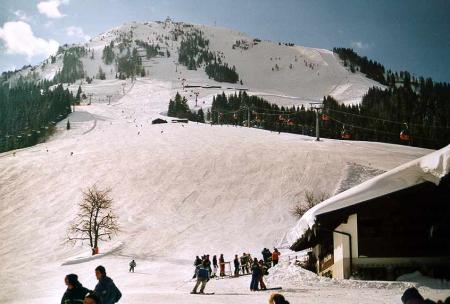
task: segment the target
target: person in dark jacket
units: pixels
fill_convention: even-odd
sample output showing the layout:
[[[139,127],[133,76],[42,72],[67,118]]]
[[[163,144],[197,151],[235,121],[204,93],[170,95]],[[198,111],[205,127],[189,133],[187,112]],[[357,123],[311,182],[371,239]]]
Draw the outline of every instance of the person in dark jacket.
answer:
[[[196,256],[196,258],[194,262],[195,270],[193,277],[193,279],[196,278],[196,273],[197,265],[198,267],[201,263],[202,265],[202,260],[198,257],[200,256]]]
[[[237,277],[239,276],[239,271],[240,267],[239,258],[237,254],[236,253],[234,260],[234,276]]]
[[[100,265],[95,270],[95,274],[98,280],[99,281],[94,290],[100,297],[102,304],[113,304],[119,301],[122,295],[119,289],[117,288],[112,279],[106,276],[106,271],[104,267]]]
[[[210,274],[207,264],[206,260],[204,260],[201,264],[197,266],[196,271],[197,282],[194,288],[191,292],[191,294],[195,294],[197,293],[197,289],[201,284],[200,290],[200,294],[203,294],[206,284],[209,280],[210,278],[209,274]]]
[[[130,262],[129,266],[130,266],[129,272],[133,272],[134,274],[134,268],[136,267],[136,263],[134,259]]]
[[[267,269],[265,265],[263,260],[261,260],[260,259],[259,264],[261,270],[261,274],[259,279],[259,283],[260,283],[261,290],[265,290],[267,289],[263,279],[263,276],[267,273]]]
[[[257,258],[254,258],[253,264],[251,269],[252,271],[252,277],[250,286],[250,290],[253,291],[257,291],[258,289],[258,284],[262,275],[262,272],[260,266],[259,266]]]
[[[211,277],[215,277],[218,269],[218,264],[216,255],[214,255],[213,258],[212,262],[213,264],[213,275],[212,273]]]
[[[85,297],[85,296],[91,291],[86,288],[82,286],[82,285],[78,280],[78,276],[75,274],[68,274],[65,278],[65,284],[67,285],[67,289],[64,294],[61,301],[61,304],[82,304]]]

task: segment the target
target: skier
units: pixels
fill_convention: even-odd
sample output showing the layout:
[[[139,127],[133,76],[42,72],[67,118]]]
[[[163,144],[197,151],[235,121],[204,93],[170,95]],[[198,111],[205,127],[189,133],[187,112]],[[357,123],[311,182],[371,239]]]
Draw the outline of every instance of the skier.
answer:
[[[209,255],[208,253],[205,257],[206,266],[209,272],[209,276],[211,276],[212,271],[210,257],[209,259]]]
[[[99,281],[94,290],[99,296],[102,304],[111,304],[115,303],[119,301],[122,295],[119,289],[117,288],[112,279],[106,276],[106,271],[104,267],[100,265],[95,269],[95,273],[96,277]]]
[[[258,289],[258,285],[260,278],[260,277],[262,274],[261,269],[259,266],[257,258],[255,258],[253,262],[252,269],[251,267],[252,273],[252,277],[250,286],[250,290],[253,291],[257,291]]]
[[[276,249],[278,248],[274,248],[274,252],[272,254],[272,260],[273,266],[277,265],[279,260],[279,256],[281,255],[280,252]]]
[[[213,273],[211,277],[215,277],[217,272],[218,266],[217,262],[217,258],[215,254],[213,257],[213,262],[212,260],[213,266]]]
[[[224,259],[223,254],[221,254],[219,260],[220,271],[220,275],[221,277],[225,276],[225,263]]]
[[[134,268],[136,267],[136,263],[134,259],[130,262],[129,266],[130,266],[129,272],[133,272],[134,274]]]
[[[238,255],[236,253],[234,260],[234,276],[237,277],[239,276],[239,272],[240,266]]]
[[[263,260],[260,260],[259,262],[259,266],[261,270],[261,274],[259,280],[259,282],[261,290],[265,290],[267,289],[265,284],[263,280],[263,276],[267,273],[267,269]]]
[[[200,294],[204,294],[204,290],[207,282],[208,282],[210,277],[209,275],[210,273],[205,259],[201,264],[197,266],[196,271],[196,273],[197,281],[195,286],[191,293],[191,294],[195,294],[197,293],[197,289],[200,285],[201,284],[200,290]]]
[[[268,248],[264,248],[264,250],[262,252],[263,258],[265,263],[267,263],[269,259],[270,257],[271,259],[272,254]]]
[[[240,258],[240,260],[242,271],[243,276],[245,273],[249,273],[248,264],[247,256],[244,252],[243,254]]]
[[[81,283],[78,281],[78,276],[75,274],[68,274],[65,278],[65,284],[67,285],[67,289],[64,294],[61,300],[61,304],[83,303],[82,302],[86,295],[91,291],[84,287],[83,287]]]
[[[196,272],[197,266],[199,266],[202,262],[202,260],[198,257],[200,256],[196,256],[196,258],[194,262],[195,270],[194,274],[193,279],[196,278]]]

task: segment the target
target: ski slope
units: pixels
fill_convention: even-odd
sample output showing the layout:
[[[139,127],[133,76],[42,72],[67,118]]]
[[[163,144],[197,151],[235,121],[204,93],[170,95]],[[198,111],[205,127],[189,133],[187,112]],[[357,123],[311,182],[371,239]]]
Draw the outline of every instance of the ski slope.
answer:
[[[231,29],[195,24],[171,22],[133,22],[124,24],[99,35],[80,45],[88,49],[88,54],[81,59],[86,77],[97,78],[100,67],[110,81],[115,78],[118,71],[115,63],[107,65],[102,61],[103,48],[115,41],[115,53],[119,56],[118,45],[124,35],[132,35],[130,41],[139,40],[161,47],[162,52],[169,51],[171,56],[167,58],[159,56],[151,59],[142,58],[147,75],[157,80],[181,83],[181,79],[186,79],[186,85],[220,86],[222,90],[248,89],[249,94],[259,95],[274,103],[284,106],[298,106],[312,102],[322,101],[324,96],[330,95],[343,104],[359,104],[370,87],[384,87],[358,72],[352,73],[343,66],[338,56],[329,50],[299,46],[289,46],[273,41],[261,40]],[[218,82],[208,78],[203,66],[197,70],[187,70],[182,65],[176,66],[181,37],[174,41],[171,34],[176,30],[181,30],[186,33],[196,30],[202,31],[205,38],[209,40],[209,50],[230,66],[234,66],[244,85]],[[53,64],[49,58],[38,66],[26,68],[15,75],[11,81],[16,81],[21,77],[28,79],[52,79],[63,66],[63,53],[57,55]],[[200,95],[207,95],[215,92],[215,90],[199,88]],[[236,47],[237,40],[247,47]],[[145,54],[145,49],[137,47],[141,55]],[[133,41],[131,49],[137,46]],[[125,55],[125,50],[120,56]]]
[[[306,190],[333,194],[346,174],[350,163],[385,171],[426,154],[429,150],[388,144],[329,140],[315,141],[311,137],[230,126],[213,126],[197,123],[152,125],[151,120],[165,115],[169,101],[180,88],[177,82],[140,78],[134,82],[114,80],[99,81],[81,86],[85,93],[96,92],[91,105],[78,106],[70,116],[72,130],[65,130],[66,120],[58,123],[58,131],[49,141],[32,147],[0,154],[0,303],[53,303],[59,301],[65,289],[64,276],[69,273],[77,273],[81,282],[90,289],[95,286],[94,268],[101,263],[123,293],[122,303],[238,303],[242,302],[265,303],[270,292],[250,293],[249,288],[250,276],[234,279],[212,280],[206,287],[217,295],[203,297],[188,294],[192,287],[193,261],[196,255],[223,253],[228,262],[237,253],[248,252],[261,259],[261,248],[278,246],[298,220],[290,214],[290,209],[301,201]],[[364,303],[397,303],[407,283],[390,284],[326,281],[296,268],[294,281],[291,268],[285,260],[269,278],[269,286],[284,286],[287,299],[292,303],[356,303],[364,296]],[[75,214],[84,189],[94,184],[102,188],[111,187],[114,209],[119,217],[121,232],[109,243],[100,243],[100,251],[105,255],[91,258],[88,244],[66,245],[64,241],[68,224]],[[436,299],[449,295],[449,289],[420,288],[424,295]],[[128,274],[128,263],[133,257],[137,262],[136,273]],[[113,95],[110,105],[104,100],[105,95]],[[282,250],[284,261],[290,252]],[[75,91],[79,84],[69,87]]]

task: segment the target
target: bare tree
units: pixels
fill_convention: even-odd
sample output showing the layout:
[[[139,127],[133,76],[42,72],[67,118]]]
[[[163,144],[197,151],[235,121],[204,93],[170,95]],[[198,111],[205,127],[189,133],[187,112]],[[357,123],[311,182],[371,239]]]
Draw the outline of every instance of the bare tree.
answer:
[[[321,192],[315,193],[312,191],[307,191],[309,190],[305,191],[305,197],[304,201],[301,202],[296,205],[291,211],[292,214],[297,217],[300,218],[310,209],[319,203],[327,199],[330,195],[325,192]]]
[[[98,241],[100,240],[104,241],[109,239],[119,231],[119,227],[117,222],[118,218],[112,211],[112,205],[113,201],[110,196],[111,189],[107,189],[103,190],[99,189],[94,185],[83,192],[83,198],[79,205],[80,210],[77,216],[71,224],[68,229],[67,241],[75,243],[80,240],[89,240],[91,248],[98,248]]]

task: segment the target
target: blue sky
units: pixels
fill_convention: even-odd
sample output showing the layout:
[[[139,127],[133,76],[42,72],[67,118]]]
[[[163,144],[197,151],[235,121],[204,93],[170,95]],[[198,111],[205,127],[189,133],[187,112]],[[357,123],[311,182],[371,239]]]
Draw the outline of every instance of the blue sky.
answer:
[[[84,41],[124,22],[164,20],[168,16],[175,20],[233,28],[247,33],[252,36],[273,41],[290,42],[305,46],[331,49],[336,46],[341,47],[351,47],[360,54],[381,62],[385,67],[396,71],[407,70],[418,76],[432,77],[434,80],[450,82],[450,0],[444,0],[327,0],[312,0],[308,1],[294,0],[255,0],[249,1],[227,0],[135,0],[42,0],[0,0],[0,71],[19,68],[27,64],[36,64],[45,58],[61,44]]]

